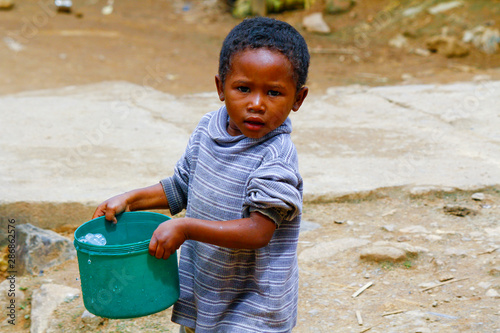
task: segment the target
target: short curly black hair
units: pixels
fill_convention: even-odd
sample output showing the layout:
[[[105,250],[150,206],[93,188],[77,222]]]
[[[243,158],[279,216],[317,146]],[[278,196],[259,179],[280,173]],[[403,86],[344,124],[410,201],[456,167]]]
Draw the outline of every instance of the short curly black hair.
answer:
[[[255,17],[246,19],[232,29],[226,37],[223,43],[220,54],[219,63],[219,76],[223,84],[231,67],[231,59],[237,53],[249,49],[267,48],[267,49],[280,52],[288,58],[292,66],[294,72],[293,77],[296,83],[297,91],[305,85],[307,79],[310,57],[307,45],[304,39],[297,30],[288,23],[274,19],[265,17]]]

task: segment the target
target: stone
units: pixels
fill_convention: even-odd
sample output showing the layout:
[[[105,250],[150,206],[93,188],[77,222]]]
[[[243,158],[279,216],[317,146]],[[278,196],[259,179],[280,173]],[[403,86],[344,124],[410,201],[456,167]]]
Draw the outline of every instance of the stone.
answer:
[[[493,54],[497,52],[499,48],[500,38],[500,30],[496,29],[489,28],[482,26],[478,26],[472,29],[464,31],[462,41],[466,43],[471,43],[477,48],[485,53],[489,54]]]
[[[481,282],[480,283],[479,281],[478,286],[484,289],[487,289],[491,287],[492,283],[491,282],[487,282],[483,281]]]
[[[496,298],[500,297],[500,294],[494,289],[490,289],[484,294],[488,297],[491,297]]]
[[[486,233],[487,237],[495,238],[500,237],[500,226],[495,227],[497,228],[484,228],[484,232]]]
[[[433,242],[440,241],[444,238],[438,235],[433,235],[433,234],[431,235],[427,235],[423,238],[426,239],[428,241]]]
[[[463,6],[463,1],[450,1],[448,2],[444,2],[429,8],[428,11],[430,14],[435,15],[456,8]]]
[[[12,0],[0,0],[0,10],[9,10],[13,8],[14,6],[14,1]]]
[[[385,225],[380,228],[383,230],[389,232],[393,232],[395,230],[395,226],[391,224],[392,225]]]
[[[412,7],[405,9],[402,13],[403,16],[405,17],[409,17],[414,16],[420,13],[425,8],[422,6],[415,6],[417,7]]]
[[[408,39],[404,36],[400,34],[389,40],[389,46],[391,46],[400,49],[408,46]]]
[[[17,278],[10,280],[8,276],[4,281],[0,283],[0,305],[1,309],[5,309],[10,305],[11,299],[15,299],[16,305],[21,305],[26,299],[25,293],[20,289],[20,284]],[[8,314],[7,311],[0,311],[0,320],[2,323],[6,319]]]
[[[464,206],[454,205],[445,205],[443,208],[444,212],[448,214],[456,216],[463,217],[470,215],[472,216],[477,215],[478,212],[475,210]]]
[[[341,14],[347,12],[353,8],[356,2],[353,0],[327,0],[326,4],[325,9],[328,14]]]
[[[25,49],[25,46],[14,39],[10,37],[5,37],[4,36],[3,41],[9,50],[16,52],[19,52]]]
[[[407,243],[382,241],[378,241],[374,243],[373,242],[373,246],[388,247],[393,247],[402,250],[408,255],[412,256],[416,256],[422,253],[426,253],[430,251],[429,250],[423,247],[418,246],[414,246],[410,244]]]
[[[52,231],[39,228],[29,224],[22,224],[17,227],[17,247],[16,247],[18,258],[17,275],[27,274],[38,275],[40,271],[61,264],[66,261],[76,257],[76,251],[72,242],[68,239]]]
[[[31,308],[31,328],[30,333],[45,333],[49,327],[49,324],[52,319],[53,312],[57,309],[58,306],[64,302],[70,301],[79,296],[81,290],[63,285],[49,283],[41,285],[41,287],[33,292]]]
[[[341,252],[349,249],[363,246],[370,243],[370,241],[364,239],[354,238],[342,238],[329,242],[323,242],[316,245],[310,248],[305,249],[300,253],[299,258],[300,261],[310,261],[327,258],[332,256],[339,252]]]
[[[82,322],[87,328],[94,329],[94,330],[100,325],[104,323],[107,319],[97,316],[91,313],[87,310],[85,310],[81,316]]]
[[[399,231],[403,233],[429,233],[429,232],[425,227],[418,225],[413,225],[400,229]]]
[[[414,196],[422,196],[440,192],[450,193],[455,191],[455,189],[451,187],[433,186],[427,186],[421,185],[423,186],[416,186],[411,188],[410,190],[410,194]],[[424,49],[420,49],[421,51],[426,52],[425,56],[430,55],[429,51]],[[413,51],[416,52],[417,49]],[[425,55],[423,54],[418,54],[421,55]]]
[[[482,201],[486,198],[485,197],[484,193],[478,193],[480,192],[472,194],[471,198],[476,201]]]
[[[469,48],[466,44],[459,40],[455,37],[449,36],[445,36],[437,35],[439,36],[434,36],[427,39],[426,44],[427,49],[432,52],[442,54],[449,58],[456,57],[463,57],[469,54]]]
[[[445,249],[444,254],[444,255],[452,257],[466,257],[467,255],[467,250],[448,247],[450,248]]]
[[[322,13],[318,12],[319,13],[313,13],[304,17],[303,22],[302,22],[304,27],[306,31],[321,34],[329,34],[331,31],[330,27],[327,24],[324,20],[323,17]]]
[[[491,268],[488,272],[489,275],[496,277],[500,277],[500,266],[495,267]]]
[[[302,220],[300,224],[300,233],[307,231],[315,230],[316,229],[321,227],[321,225],[320,224],[304,220]]]
[[[398,242],[406,242],[411,240],[411,238],[410,237],[406,235],[401,235],[403,236],[399,236],[397,239]]]
[[[406,253],[402,250],[394,247],[386,246],[373,246],[368,248],[363,249],[360,254],[360,259],[370,261],[381,262],[385,261],[396,262],[406,259]]]

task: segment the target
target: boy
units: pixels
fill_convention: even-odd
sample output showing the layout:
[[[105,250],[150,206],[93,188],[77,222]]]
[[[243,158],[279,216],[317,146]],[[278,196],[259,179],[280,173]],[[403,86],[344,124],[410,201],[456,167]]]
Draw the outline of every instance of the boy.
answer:
[[[296,323],[298,291],[297,245],[302,204],[302,179],[298,171],[297,152],[290,138],[291,122],[288,117],[291,111],[298,111],[309,91],[305,85],[309,63],[309,54],[303,37],[289,24],[272,19],[259,17],[245,20],[234,28],[225,39],[220,54],[219,73],[215,78],[218,96],[226,105],[204,116],[190,138],[186,151],[177,164],[172,177],[161,180],[159,184],[118,195],[100,204],[93,217],[105,216],[107,220],[116,222],[115,214],[125,211],[161,208],[169,208],[173,216],[186,208],[185,218],[173,219],[161,224],[153,234],[149,247],[150,254],[158,258],[167,258],[182,245],[179,267],[181,294],[173,309],[172,321],[182,325],[181,329],[190,332],[290,332]]]

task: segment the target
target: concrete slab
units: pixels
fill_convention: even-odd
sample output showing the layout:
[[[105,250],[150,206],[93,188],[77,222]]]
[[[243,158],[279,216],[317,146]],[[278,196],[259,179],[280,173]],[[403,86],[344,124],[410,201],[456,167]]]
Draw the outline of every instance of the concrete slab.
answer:
[[[306,196],[335,196],[385,187],[409,185],[472,188],[500,184],[500,81],[483,81],[444,85],[399,86],[370,88],[357,86],[332,88],[324,96],[310,95],[299,112],[292,114],[293,138],[299,152]],[[215,92],[177,97],[145,87],[123,82],[106,82],[98,84],[0,96],[0,202],[36,201],[97,203],[112,195],[135,188],[149,185],[172,173],[172,168],[184,149],[190,134],[202,115],[221,106]]]

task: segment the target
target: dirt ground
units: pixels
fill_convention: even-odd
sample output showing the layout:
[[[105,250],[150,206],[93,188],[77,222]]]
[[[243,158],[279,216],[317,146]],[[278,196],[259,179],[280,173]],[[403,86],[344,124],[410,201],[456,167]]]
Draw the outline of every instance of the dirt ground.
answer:
[[[299,262],[301,272],[299,314],[297,332],[500,332],[498,298],[493,292],[500,292],[500,278],[498,217],[500,213],[500,187],[477,190],[485,194],[485,200],[477,201],[471,198],[474,191],[432,191],[413,196],[407,188],[380,189],[372,193],[342,197],[330,202],[305,202],[303,219],[319,228],[301,233],[299,255],[346,238],[374,242],[385,241],[422,247],[425,251],[397,263],[360,260],[360,253],[366,246],[342,250],[313,259],[301,256]],[[211,1],[116,1],[111,15],[101,14],[106,1],[91,0],[74,1],[73,13],[55,13],[47,1],[15,1],[15,7],[9,11],[0,11],[0,94],[116,80],[128,81],[177,95],[212,91],[220,46],[225,35],[239,20],[228,15],[222,5],[216,8],[205,5]],[[402,18],[400,12],[418,2],[381,0],[359,2],[349,13],[324,17],[334,32],[329,35],[316,35],[304,31],[301,26],[302,18],[310,12],[303,10],[270,15],[288,21],[303,33],[312,51],[309,85],[312,94],[322,94],[328,87],[349,84],[380,85],[453,82],[472,80],[478,76],[500,79],[500,53],[486,54],[472,47],[467,57],[447,58],[443,54],[417,55],[411,49],[424,48],[426,38],[443,32],[445,26],[448,34],[460,36],[463,31],[483,24],[499,29],[500,1],[475,1],[443,15],[422,14],[414,18]],[[173,332],[175,326],[170,323],[169,310],[147,317],[130,320],[107,320],[85,323],[80,319],[84,309],[81,297],[60,306],[50,327],[53,332],[93,331],[102,332]],[[63,221],[71,221],[68,226],[55,230],[71,239],[74,227],[91,217],[94,208],[75,203],[13,203],[0,205],[0,217],[14,217],[42,224],[51,219],[58,225]],[[37,277],[23,277],[20,282],[26,296],[18,311],[18,323],[14,328],[2,321],[0,330],[7,332],[28,332],[30,323],[30,294],[40,285],[49,281],[79,288],[77,261],[72,260]],[[407,35],[410,45],[401,49],[388,46],[388,41],[399,33]],[[445,205],[458,205],[475,211],[467,216],[457,216],[444,212]],[[18,43],[19,52],[4,46],[6,36]],[[374,284],[355,298],[351,295],[369,281]],[[356,310],[362,318],[363,326],[358,323]],[[320,0],[311,11],[319,8]]]
[[[499,230],[498,221],[500,214],[500,187],[477,190],[485,196],[480,202],[471,198],[475,191],[431,191],[413,195],[407,188],[382,189],[362,195],[345,196],[329,202],[305,202],[303,216],[304,224],[315,227],[301,233],[299,248],[300,287],[298,324],[294,332],[452,332],[500,332],[498,297],[489,293],[500,292]],[[50,325],[50,332],[177,332],[176,326],[169,321],[171,309],[149,316],[135,319],[82,321],[83,301],[80,297],[59,306]],[[18,321],[15,328],[3,323],[0,329],[5,332],[28,332],[30,323],[30,294],[43,283],[54,283],[79,288],[78,264],[76,259],[45,271],[41,276],[21,278],[18,283],[25,295],[17,314]],[[363,249],[379,241],[417,247],[420,253],[408,254],[402,261],[376,261],[359,259]],[[343,240],[353,243],[364,241],[369,244],[351,248],[336,248],[331,245]],[[62,235],[72,238],[74,227],[55,229]],[[447,212],[444,207],[461,207],[462,217]],[[74,218],[85,219],[94,207],[88,207]],[[370,282],[374,284],[356,297],[351,296],[360,288]],[[360,314],[364,325],[359,325],[355,311]],[[16,208],[11,206],[11,215]]]
[[[241,20],[233,18],[222,5],[213,6],[214,0],[135,1],[131,0],[116,0],[111,15],[102,15],[105,0],[87,0],[73,1],[73,11],[69,14],[56,13],[50,0],[15,1],[13,10],[0,11],[0,44],[0,94],[114,80],[123,80],[141,85],[147,85],[167,93],[180,94],[213,91],[220,47],[227,32]],[[349,12],[341,15],[325,15],[325,20],[332,29],[332,35],[318,35],[304,31],[302,24],[303,17],[322,8],[323,1],[317,0],[311,11],[299,10],[269,15],[293,24],[304,35],[312,52],[309,85],[311,94],[320,94],[331,86],[354,84],[373,85],[407,83],[426,83],[464,81],[479,75],[490,75],[491,79],[499,78],[500,53],[486,54],[472,47],[468,56],[459,58],[447,58],[439,53],[426,56],[416,55],[414,49],[424,48],[427,38],[444,33],[461,39],[464,31],[482,25],[499,29],[500,1],[469,1],[466,6],[438,15],[422,13],[414,17],[402,17],[403,9],[418,5],[421,1],[400,1],[382,0],[361,2]],[[407,36],[408,46],[401,49],[389,46],[389,40],[400,34]],[[9,40],[16,45],[7,48]],[[429,5],[439,1],[424,1]]]

